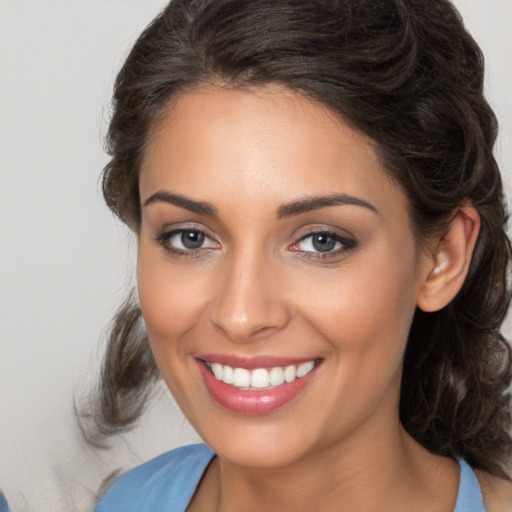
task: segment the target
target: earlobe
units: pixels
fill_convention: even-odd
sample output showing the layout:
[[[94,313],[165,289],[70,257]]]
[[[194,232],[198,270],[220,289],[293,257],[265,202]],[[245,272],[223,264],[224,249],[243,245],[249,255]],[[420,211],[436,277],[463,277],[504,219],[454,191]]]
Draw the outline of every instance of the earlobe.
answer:
[[[447,305],[456,295],[462,286],[467,275],[480,227],[480,218],[478,213],[472,205],[464,205],[455,212],[446,231],[436,240],[436,244],[428,258],[425,260],[423,281],[418,295],[417,304],[420,309],[426,312],[438,311]]]

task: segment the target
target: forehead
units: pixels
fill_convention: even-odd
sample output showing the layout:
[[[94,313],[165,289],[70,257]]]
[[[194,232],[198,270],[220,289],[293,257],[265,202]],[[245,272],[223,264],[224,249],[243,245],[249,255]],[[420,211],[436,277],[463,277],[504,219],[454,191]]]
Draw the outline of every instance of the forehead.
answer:
[[[265,203],[280,203],[306,195],[324,195],[338,192],[359,196],[379,202],[385,199],[400,203],[406,209],[405,197],[381,164],[374,143],[367,137],[356,131],[321,104],[314,102],[295,92],[275,86],[246,91],[211,86],[183,94],[172,103],[165,116],[153,132],[148,143],[140,177],[141,200],[160,189],[165,189],[215,203],[243,199],[244,204],[261,207]]]

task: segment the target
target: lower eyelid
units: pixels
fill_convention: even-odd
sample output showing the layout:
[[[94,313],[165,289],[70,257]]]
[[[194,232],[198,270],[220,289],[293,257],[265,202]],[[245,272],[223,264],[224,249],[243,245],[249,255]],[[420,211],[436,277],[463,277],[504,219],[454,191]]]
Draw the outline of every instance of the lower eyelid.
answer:
[[[296,251],[295,254],[302,258],[315,262],[322,262],[326,263],[330,261],[335,262],[343,258],[356,250],[358,246],[352,245],[354,246],[347,246],[337,250],[329,252],[323,252],[301,251]]]

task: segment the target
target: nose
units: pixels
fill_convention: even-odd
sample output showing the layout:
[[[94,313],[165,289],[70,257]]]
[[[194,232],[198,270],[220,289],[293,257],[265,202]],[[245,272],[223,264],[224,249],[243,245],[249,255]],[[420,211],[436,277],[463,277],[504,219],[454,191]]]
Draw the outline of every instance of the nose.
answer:
[[[265,337],[284,328],[288,324],[290,317],[285,298],[285,288],[278,268],[255,251],[246,251],[245,254],[233,255],[224,265],[223,271],[218,274],[218,288],[210,312],[210,320],[216,328],[232,340],[238,342],[245,342]]]

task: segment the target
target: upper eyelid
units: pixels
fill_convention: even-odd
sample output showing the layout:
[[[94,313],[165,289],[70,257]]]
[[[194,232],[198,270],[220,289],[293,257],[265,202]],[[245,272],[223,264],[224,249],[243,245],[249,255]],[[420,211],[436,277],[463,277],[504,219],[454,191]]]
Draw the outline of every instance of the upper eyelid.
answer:
[[[329,231],[314,231],[316,232],[311,232],[301,237],[291,244],[291,246],[295,245],[317,234],[325,234],[335,239],[335,241],[345,246],[356,246],[356,241],[352,238],[345,237]],[[304,251],[307,252],[309,251]],[[336,252],[338,251],[333,251]]]
[[[308,226],[301,235],[302,228],[296,231],[293,236],[295,239],[295,243],[298,241],[318,233],[324,233],[328,234],[333,235],[337,238],[344,240],[348,240],[355,241],[356,237],[352,233],[345,229],[328,225],[319,225],[317,226]]]
[[[183,227],[185,228],[180,228],[166,229],[162,230],[157,236],[158,239],[163,238],[168,239],[181,233],[189,231],[196,232],[203,234],[207,238],[217,243],[219,243],[214,237],[210,235],[208,231],[202,229],[191,227]]]
[[[163,236],[186,231],[197,231],[202,233],[214,241],[216,238],[207,227],[201,224],[189,223],[177,223],[174,225],[165,225],[160,229],[157,230],[157,236]]]
[[[317,234],[325,234],[333,237],[339,240],[347,240],[351,239],[347,236],[344,236],[330,230],[318,230],[316,231],[311,231],[303,235],[298,238],[298,241],[306,239]]]
[[[328,225],[319,225],[315,226],[304,226],[296,231],[291,237],[293,241],[287,244],[289,247],[316,234],[323,233],[329,235],[343,243],[349,242],[356,243],[356,239],[348,230]],[[167,239],[176,234],[186,231],[197,231],[202,233],[209,239],[220,245],[219,237],[213,234],[207,227],[200,223],[177,223],[174,225],[167,225],[160,229],[154,238],[158,240]],[[301,234],[296,232],[304,230]]]

